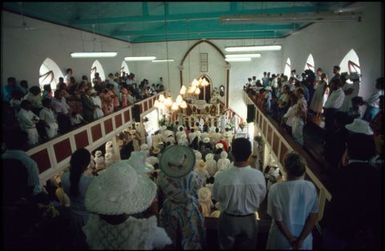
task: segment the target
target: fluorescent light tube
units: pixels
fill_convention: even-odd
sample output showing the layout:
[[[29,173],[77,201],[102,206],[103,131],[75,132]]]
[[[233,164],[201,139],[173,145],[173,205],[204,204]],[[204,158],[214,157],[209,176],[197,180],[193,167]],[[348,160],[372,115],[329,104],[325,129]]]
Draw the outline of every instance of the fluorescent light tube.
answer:
[[[143,56],[139,57],[125,57],[124,60],[127,61],[151,61],[156,59],[156,57],[154,56]]]
[[[224,59],[228,62],[244,62],[251,61],[251,58],[226,58]]]
[[[72,52],[74,53],[70,53],[71,57],[74,58],[94,58],[111,57],[115,57],[117,54],[117,52]]]
[[[151,61],[157,63],[166,62],[173,62],[176,60],[172,59],[160,59],[158,60],[156,59]]]
[[[226,46],[225,51],[230,52],[237,52],[254,51],[274,51],[281,50],[282,46],[280,45],[268,45],[266,46],[249,46],[231,47],[227,47]]]
[[[229,54],[225,55],[227,59],[228,58],[242,58],[246,57],[255,58],[260,58],[261,56],[262,55],[258,53],[256,54]]]

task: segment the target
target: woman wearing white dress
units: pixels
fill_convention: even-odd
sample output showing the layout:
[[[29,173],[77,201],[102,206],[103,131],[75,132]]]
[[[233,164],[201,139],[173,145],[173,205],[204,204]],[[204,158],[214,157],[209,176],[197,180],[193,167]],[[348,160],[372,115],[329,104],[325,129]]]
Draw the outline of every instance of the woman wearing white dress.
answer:
[[[104,114],[102,108],[102,102],[100,98],[97,94],[95,90],[93,89],[92,88],[91,95],[91,99],[96,106],[97,106],[94,111],[94,119],[98,119],[104,116]]]
[[[325,92],[327,88],[327,85],[326,74],[324,73],[321,74],[321,79],[315,86],[315,91],[310,104],[310,109],[314,112],[318,114],[321,114],[322,112],[323,106],[326,101]]]
[[[319,210],[318,205],[317,192],[315,186],[309,181],[304,180],[304,176],[306,168],[305,160],[296,153],[292,152],[286,155],[284,162],[284,168],[287,176],[286,181],[275,184],[271,186],[268,197],[267,213],[272,217],[272,222],[269,233],[266,249],[312,249],[312,236],[311,232],[318,219],[318,214]]]

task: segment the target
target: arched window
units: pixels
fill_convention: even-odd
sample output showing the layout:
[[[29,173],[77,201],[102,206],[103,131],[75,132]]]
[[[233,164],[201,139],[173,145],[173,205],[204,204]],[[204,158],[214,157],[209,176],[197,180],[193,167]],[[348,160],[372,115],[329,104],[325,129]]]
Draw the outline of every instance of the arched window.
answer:
[[[284,71],[284,75],[285,75],[289,78],[291,75],[291,62],[290,58],[288,58],[285,65]]]
[[[123,76],[123,72],[127,74],[130,74],[130,72],[127,64],[124,60],[121,65],[120,74],[120,76]]]
[[[309,54],[309,55],[305,64],[304,70],[308,70],[309,69],[313,71],[314,72],[315,72],[315,68],[314,59],[312,55],[313,54]]]
[[[91,72],[90,79],[92,82],[92,78],[93,79],[96,72],[98,72],[100,77],[102,81],[105,81],[105,74],[102,66],[98,60],[95,60],[93,64],[92,63]]]
[[[349,74],[353,72],[358,72],[356,73],[361,74],[361,72],[359,60],[357,53],[353,50],[355,49],[351,49],[345,56],[342,60],[339,66],[340,66],[340,72],[348,72]]]
[[[51,85],[51,89],[54,91],[56,90],[56,86],[59,81],[59,78],[64,76],[63,75],[60,69],[56,63],[51,59],[50,58],[46,58],[43,62],[39,70],[39,85],[42,90],[44,85],[49,84]]]

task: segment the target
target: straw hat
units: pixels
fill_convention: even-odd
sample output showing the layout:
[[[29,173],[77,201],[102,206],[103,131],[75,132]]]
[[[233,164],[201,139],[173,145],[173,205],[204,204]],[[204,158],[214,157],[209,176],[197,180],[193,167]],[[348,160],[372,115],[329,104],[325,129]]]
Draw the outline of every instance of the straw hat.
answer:
[[[345,128],[354,133],[360,133],[368,135],[373,135],[373,132],[368,122],[364,120],[360,119],[354,119],[354,121],[350,124],[346,125]]]
[[[157,187],[155,183],[151,181],[148,177],[138,174],[133,167],[129,166],[126,161],[119,161],[94,178],[88,187],[85,197],[85,205],[87,210],[93,213],[108,215],[133,214],[142,212],[150,206],[156,194]]]
[[[171,145],[166,148],[162,154],[160,158],[159,163],[160,168],[167,176],[175,178],[183,177],[184,176],[191,172],[195,164],[195,156],[193,151],[189,147],[180,145]]]
[[[148,163],[146,163],[146,154],[145,152],[137,151],[133,151],[131,154],[130,158],[127,160],[123,160],[123,162],[129,165],[134,168],[137,172],[141,174],[146,173],[152,172],[154,170],[153,166]]]

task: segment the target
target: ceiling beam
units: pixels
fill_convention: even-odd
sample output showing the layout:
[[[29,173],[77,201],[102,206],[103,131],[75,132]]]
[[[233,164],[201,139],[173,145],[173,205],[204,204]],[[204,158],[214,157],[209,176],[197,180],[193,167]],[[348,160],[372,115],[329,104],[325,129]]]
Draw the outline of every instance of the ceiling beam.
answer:
[[[145,23],[162,22],[166,21],[164,15],[158,15],[154,16],[148,15],[150,16],[127,16],[104,18],[91,18],[75,20],[72,20],[71,25],[87,25],[96,23],[105,24],[124,24],[130,22],[140,22]],[[229,11],[221,12],[199,13],[200,14],[193,13],[189,13],[169,15],[168,12],[168,3],[165,7],[168,22],[178,22],[188,20],[193,21],[218,19],[222,16],[230,15],[234,15],[236,13]],[[261,9],[247,10],[237,11],[236,14],[239,15],[268,14],[285,13],[295,13],[312,12],[317,10],[314,6],[298,6],[293,8],[289,7],[283,8]]]
[[[136,30],[116,31],[110,35],[115,36],[121,36],[144,35],[155,35],[153,34],[161,35],[167,32],[169,34],[185,34],[194,33],[227,32],[253,32],[264,31],[266,30],[271,31],[290,30],[294,30],[300,28],[300,25],[296,24],[291,24],[269,25],[211,25],[211,27],[208,23],[205,27],[204,24],[198,25],[189,25],[187,28],[185,24],[176,25],[166,29],[164,25],[160,27],[159,26],[151,29],[145,30]]]

